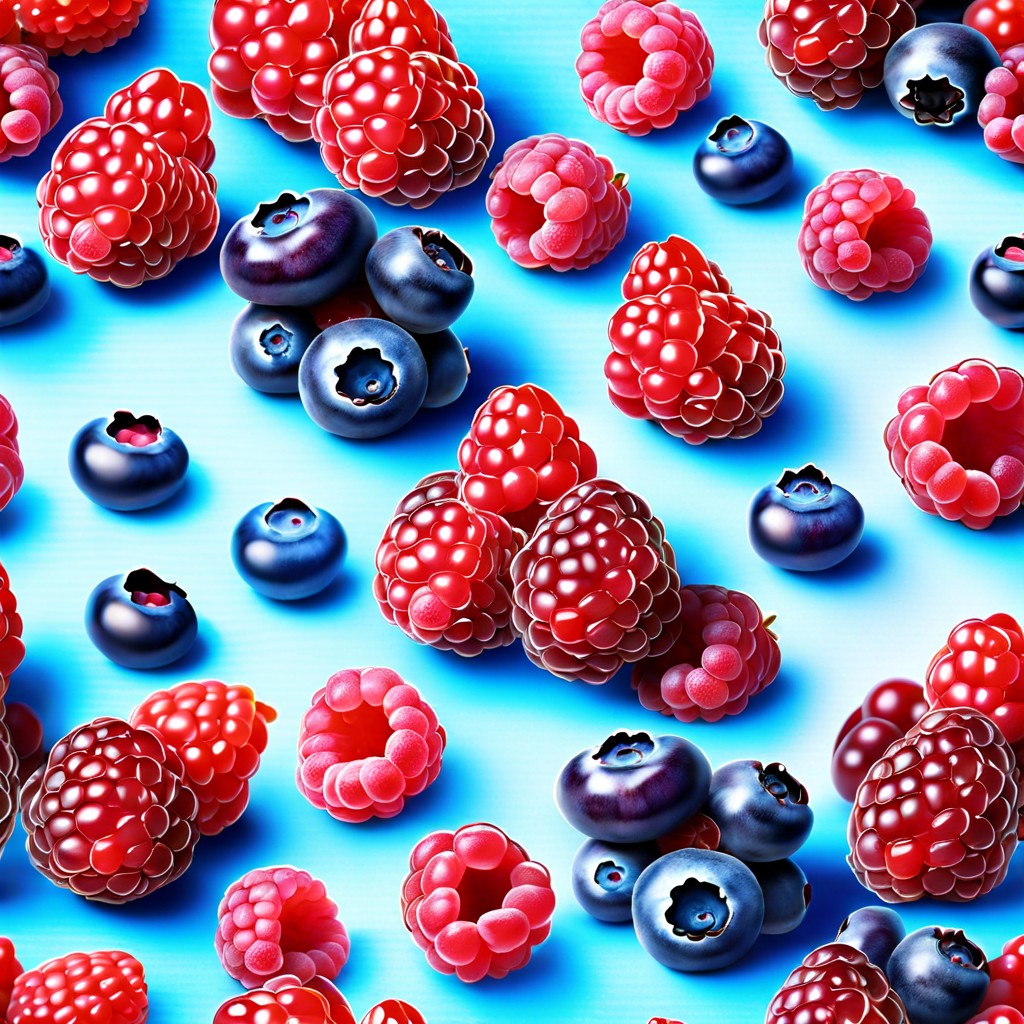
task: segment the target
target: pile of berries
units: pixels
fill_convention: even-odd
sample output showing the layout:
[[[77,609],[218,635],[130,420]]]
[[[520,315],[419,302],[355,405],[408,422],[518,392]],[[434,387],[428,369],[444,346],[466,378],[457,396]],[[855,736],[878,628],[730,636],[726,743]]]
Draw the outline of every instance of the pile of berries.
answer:
[[[4,30],[5,15],[10,14],[10,41],[28,43],[51,56],[60,55],[74,56],[83,52],[96,53],[130,35],[147,9],[149,0],[30,0],[5,0],[5,7],[0,12],[0,43],[9,35]]]

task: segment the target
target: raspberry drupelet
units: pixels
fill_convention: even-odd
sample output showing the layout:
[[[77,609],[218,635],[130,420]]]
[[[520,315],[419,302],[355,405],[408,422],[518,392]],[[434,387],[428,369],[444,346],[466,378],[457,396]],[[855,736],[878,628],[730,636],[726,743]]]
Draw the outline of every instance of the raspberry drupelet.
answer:
[[[991,70],[985,80],[985,95],[978,109],[978,121],[983,129],[986,146],[1006,161],[1024,164],[1024,43],[1018,43],[1001,54],[1002,67]]]
[[[218,1008],[212,1024],[356,1024],[355,1018],[347,1001],[331,982],[318,976],[303,984],[297,977],[285,974],[268,981],[262,987],[228,999]]]
[[[42,723],[33,709],[25,704],[18,702],[4,704],[0,700],[0,718],[7,731],[11,748],[14,752],[17,763],[16,773],[20,785],[24,786],[30,777],[45,761],[47,753],[45,747]]]
[[[461,474],[453,470],[446,470],[430,474],[424,477],[408,492],[404,495],[395,508],[394,515],[411,514],[424,505],[439,500],[458,498],[460,491]]]
[[[4,566],[0,562],[0,701],[2,701],[7,690],[7,680],[21,663],[25,655],[25,645],[22,639],[23,625],[22,619],[17,610],[17,599],[10,586],[10,578]]]
[[[692,242],[680,236],[672,235],[663,242],[647,242],[636,255],[622,283],[622,298],[629,300],[645,297],[654,298],[664,289],[672,285],[688,285],[703,293],[708,291],[729,294],[732,290],[720,267],[712,261]]]
[[[17,493],[24,481],[24,469],[18,441],[18,421],[10,402],[0,394],[0,511],[4,508]],[[5,590],[6,578],[0,565],[0,594]],[[2,655],[0,655],[0,674],[10,674],[3,667]],[[0,595],[0,613],[3,611],[3,599]],[[0,259],[5,251],[10,255],[10,250],[0,250]],[[3,632],[0,628],[0,645],[2,645]],[[3,687],[0,683],[0,698],[3,694]]]
[[[988,965],[990,980],[988,988],[982,1004],[983,1009],[992,1009],[1009,1006],[1020,1012],[1024,1009],[1024,937],[1018,936],[1007,941],[1003,946],[1000,956],[989,960]],[[1014,1020],[1004,1024],[1020,1024]]]
[[[11,994],[16,980],[23,972],[23,968],[16,956],[14,944],[9,938],[0,936],[0,1022],[5,1022]]]
[[[372,1006],[363,1017],[361,1024],[427,1024],[426,1020],[417,1008],[402,1000],[396,999],[386,999]],[[1003,1024],[1003,1022],[993,1022],[993,1024]]]
[[[18,772],[18,759],[3,718],[0,713],[0,856],[13,833],[18,813],[18,798],[20,787]],[[3,1021],[2,1007],[0,1007],[0,1022]]]
[[[24,41],[43,50],[51,56],[60,54],[73,56],[83,52],[96,53],[130,35],[147,9],[149,0],[14,0],[13,8]]]
[[[395,46],[411,52],[429,52],[457,62],[458,57],[445,19],[425,0],[356,0],[362,9],[351,30],[349,48],[351,53],[371,50],[383,46]]]
[[[59,80],[55,72],[50,69],[46,53],[31,45],[5,44],[0,41],[0,164],[14,157],[25,156],[35,151],[41,138],[51,130],[60,118],[63,107],[58,90]]]

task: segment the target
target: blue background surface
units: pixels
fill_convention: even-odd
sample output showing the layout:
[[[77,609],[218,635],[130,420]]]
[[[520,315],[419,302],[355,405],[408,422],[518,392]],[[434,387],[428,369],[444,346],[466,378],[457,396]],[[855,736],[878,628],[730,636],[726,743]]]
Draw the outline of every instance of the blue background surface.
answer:
[[[0,386],[19,416],[27,484],[0,517],[0,551],[24,614],[29,655],[12,680],[11,697],[39,705],[50,741],[97,714],[125,714],[152,689],[196,677],[245,682],[280,711],[246,817],[231,832],[199,843],[193,869],[173,887],[127,908],[92,905],[56,888],[31,869],[17,835],[0,863],[0,931],[13,936],[26,965],[75,949],[125,947],[147,966],[153,1024],[204,1022],[236,988],[212,951],[218,898],[231,882],[252,867],[293,862],[325,880],[352,935],[352,956],[337,981],[359,1015],[385,995],[408,998],[435,1024],[576,1020],[628,1024],[658,1013],[697,1023],[755,1024],[788,971],[854,908],[871,901],[844,864],[846,808],[828,782],[829,755],[837,727],[870,685],[891,674],[921,678],[931,655],[961,618],[1020,608],[1023,524],[1019,515],[978,535],[915,510],[888,466],[880,436],[901,390],[966,357],[1024,365],[1021,339],[987,325],[969,303],[965,281],[970,261],[981,248],[1020,228],[1021,171],[986,152],[978,131],[923,131],[896,115],[882,95],[869,96],[855,112],[827,115],[790,95],[766,70],[756,36],[760,0],[694,0],[717,53],[712,95],[668,130],[634,141],[591,119],[579,97],[574,67],[579,31],[597,2],[442,0],[461,58],[477,69],[498,136],[494,155],[527,134],[551,130],[586,140],[629,173],[634,206],[626,240],[606,262],[585,273],[526,272],[514,266],[493,241],[483,206],[486,178],[419,215],[373,203],[382,231],[417,220],[449,231],[474,256],[478,292],[457,330],[471,350],[474,369],[467,397],[449,409],[423,413],[402,434],[373,443],[345,442],[316,429],[297,401],[259,396],[233,376],[226,353],[228,329],[241,304],[218,276],[216,247],[159,282],[125,294],[51,265],[54,296],[43,315],[0,336]],[[639,708],[624,673],[604,688],[569,685],[539,672],[514,648],[469,661],[414,645],[381,618],[370,593],[374,548],[397,498],[425,472],[449,467],[476,406],[494,386],[526,380],[553,390],[599,454],[601,471],[643,493],[666,523],[685,582],[717,583],[747,591],[777,618],[784,665],[778,681],[739,719],[685,728]],[[809,786],[818,823],[800,859],[817,893],[805,926],[790,936],[762,939],[741,965],[714,976],[677,976],[644,955],[630,928],[599,925],[574,904],[567,875],[579,837],[560,819],[550,795],[554,776],[565,759],[622,725],[657,729],[660,724],[700,743],[715,763],[738,757],[784,760]],[[723,266],[739,295],[773,314],[789,361],[783,405],[757,438],[694,448],[612,410],[604,389],[605,327],[631,256],[642,243],[674,232],[690,237]],[[397,898],[409,850],[424,833],[481,819],[495,821],[553,870],[559,901],[552,935],[527,969],[503,981],[467,986],[430,970],[402,927]],[[417,685],[437,710],[451,737],[439,782],[396,820],[353,827],[335,822],[303,801],[293,783],[298,722],[313,692],[339,667],[388,663]],[[864,166],[898,173],[917,193],[937,238],[927,273],[911,292],[856,304],[813,287],[799,265],[795,246],[804,195],[830,172]],[[1,227],[38,246],[33,191],[60,136],[144,70],[166,64],[183,77],[205,82],[209,2],[155,0],[135,36],[99,56],[58,60],[67,114],[34,157],[0,166]],[[782,469],[813,459],[860,497],[868,515],[866,539],[850,562],[824,575],[785,574],[761,562],[746,545],[745,514],[750,495]],[[80,424],[123,407],[156,414],[187,441],[193,461],[186,490],[166,507],[129,516],[100,509],[75,490],[66,469],[67,446]],[[343,576],[322,598],[291,606],[263,601],[232,571],[228,543],[235,521],[252,505],[294,494],[334,512],[348,528],[350,550]],[[144,564],[185,586],[201,619],[201,643],[185,663],[147,674],[118,669],[90,646],[81,621],[86,597],[99,579]],[[781,197],[753,210],[720,207],[699,191],[689,170],[693,149],[718,118],[734,112],[768,121],[785,133],[797,153],[796,181]],[[213,111],[223,228],[279,190],[332,185],[314,145],[290,146],[259,123],[233,120]],[[908,925],[960,925],[994,955],[1024,911],[1024,856],[997,894],[968,907],[925,903],[906,909]]]

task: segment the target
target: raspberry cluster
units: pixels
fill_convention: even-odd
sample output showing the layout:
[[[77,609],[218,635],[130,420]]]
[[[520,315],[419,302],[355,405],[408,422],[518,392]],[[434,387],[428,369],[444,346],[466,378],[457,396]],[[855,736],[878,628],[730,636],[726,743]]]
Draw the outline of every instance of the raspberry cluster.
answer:
[[[63,107],[58,91],[59,79],[55,72],[50,69],[46,53],[34,46],[0,43],[0,164],[14,157],[25,156],[35,151],[41,138],[51,130],[60,118]]]
[[[13,0],[13,13],[23,41],[44,51],[51,56],[60,54],[73,56],[83,52],[96,53],[130,35],[147,9],[149,0]]]
[[[262,987],[228,999],[218,1008],[212,1024],[356,1024],[355,1018],[347,1001],[331,983],[322,977],[316,977],[304,984],[296,976],[284,974],[267,981]]]
[[[0,1021],[6,1021],[6,1015],[15,980],[24,971],[16,956],[15,947],[10,939],[0,936]]]
[[[985,80],[985,95],[978,108],[978,120],[983,129],[986,146],[1005,160],[1016,163],[1024,163],[1024,44],[1016,44],[1001,54],[1002,67],[991,70]]]
[[[0,509],[4,508],[19,490],[24,480],[24,467],[21,459],[18,438],[18,421],[10,402],[0,394]],[[9,674],[0,660],[0,674]],[[2,634],[0,634],[0,644],[2,644]],[[0,696],[2,696],[2,686],[0,686]]]
[[[0,713],[0,856],[13,833],[17,817],[19,788],[18,759],[2,715]],[[0,1021],[3,1021],[3,1008],[0,1004]]]

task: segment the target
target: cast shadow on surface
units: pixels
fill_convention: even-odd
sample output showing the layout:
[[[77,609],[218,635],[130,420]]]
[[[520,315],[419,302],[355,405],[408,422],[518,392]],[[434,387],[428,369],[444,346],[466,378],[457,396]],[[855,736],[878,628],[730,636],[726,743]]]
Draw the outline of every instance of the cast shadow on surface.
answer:
[[[279,600],[257,594],[260,601],[269,611],[276,613],[300,615],[311,615],[333,613],[350,605],[364,595],[360,589],[361,576],[353,571],[349,566],[343,565],[334,579],[322,590],[315,594],[296,600]]]
[[[183,519],[201,512],[208,503],[211,495],[210,479],[205,470],[194,461],[190,461],[183,483],[180,487],[170,498],[151,508],[132,511],[104,510],[118,526],[134,523],[147,524],[158,524]]]
[[[878,535],[872,532],[866,532],[856,548],[844,561],[828,569],[808,572],[792,570],[784,570],[791,579],[809,586],[829,587],[841,582],[854,582],[876,574],[883,570],[890,557],[889,549]]]
[[[34,483],[26,480],[11,501],[0,512],[0,541],[22,542],[34,531],[38,531],[46,525],[48,504],[45,492]]]

